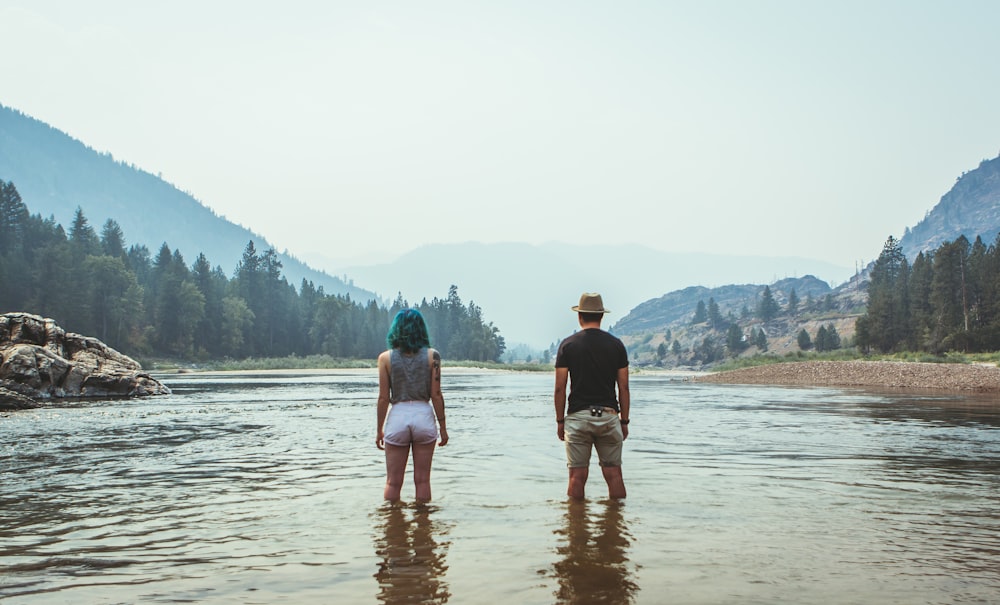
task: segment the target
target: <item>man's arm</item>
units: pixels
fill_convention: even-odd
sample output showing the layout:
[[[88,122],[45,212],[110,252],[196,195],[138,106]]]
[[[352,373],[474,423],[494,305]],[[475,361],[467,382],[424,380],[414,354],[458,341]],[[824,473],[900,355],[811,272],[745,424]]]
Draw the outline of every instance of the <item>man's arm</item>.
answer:
[[[619,417],[622,422],[621,425],[624,438],[627,438],[629,433],[630,407],[630,394],[628,380],[628,367],[618,369],[616,380],[618,392],[619,408],[620,412]]]
[[[560,440],[564,440],[564,423],[566,408],[567,397],[566,393],[569,373],[569,369],[564,367],[557,367],[555,371],[555,387],[554,396],[555,414],[557,425],[557,435]]]

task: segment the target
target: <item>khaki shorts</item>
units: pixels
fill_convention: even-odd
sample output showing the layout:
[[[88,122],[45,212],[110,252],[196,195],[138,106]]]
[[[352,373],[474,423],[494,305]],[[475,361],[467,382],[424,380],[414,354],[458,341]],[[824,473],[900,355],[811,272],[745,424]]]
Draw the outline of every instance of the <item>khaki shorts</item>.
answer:
[[[622,465],[622,446],[624,437],[618,415],[606,408],[601,417],[591,416],[589,409],[582,410],[565,416],[564,433],[568,468],[589,467],[592,448],[596,448],[600,465],[604,467],[617,467]]]

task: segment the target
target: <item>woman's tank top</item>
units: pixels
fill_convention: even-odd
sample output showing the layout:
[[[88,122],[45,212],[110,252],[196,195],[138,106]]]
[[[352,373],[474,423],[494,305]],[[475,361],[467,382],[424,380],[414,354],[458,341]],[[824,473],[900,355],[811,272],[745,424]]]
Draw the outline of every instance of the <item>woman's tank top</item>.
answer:
[[[390,403],[395,403],[403,401],[430,401],[430,388],[431,380],[428,349],[424,347],[412,355],[404,355],[397,349],[392,349],[390,355]]]

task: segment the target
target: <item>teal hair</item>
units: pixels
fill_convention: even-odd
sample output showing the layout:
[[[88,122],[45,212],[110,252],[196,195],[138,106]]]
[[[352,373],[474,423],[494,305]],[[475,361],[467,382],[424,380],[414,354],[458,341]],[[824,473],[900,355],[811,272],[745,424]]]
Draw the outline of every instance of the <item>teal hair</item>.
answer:
[[[423,317],[420,312],[415,309],[403,309],[397,313],[393,320],[386,337],[387,346],[391,349],[397,348],[406,353],[412,353],[430,345],[429,333]]]

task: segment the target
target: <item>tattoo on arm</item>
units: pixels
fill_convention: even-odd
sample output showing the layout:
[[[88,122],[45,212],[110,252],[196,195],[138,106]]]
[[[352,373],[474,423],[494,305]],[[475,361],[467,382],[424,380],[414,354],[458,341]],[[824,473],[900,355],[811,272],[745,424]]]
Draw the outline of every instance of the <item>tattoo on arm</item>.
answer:
[[[440,354],[436,350],[433,354],[433,376],[435,381],[440,382],[441,360]]]

